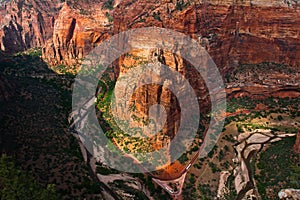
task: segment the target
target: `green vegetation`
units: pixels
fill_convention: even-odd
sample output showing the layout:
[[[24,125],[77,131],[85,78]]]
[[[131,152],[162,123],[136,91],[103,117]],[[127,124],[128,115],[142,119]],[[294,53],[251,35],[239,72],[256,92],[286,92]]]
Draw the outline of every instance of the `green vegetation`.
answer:
[[[212,158],[215,153],[217,150],[217,145],[215,145],[212,150],[208,153],[208,157],[211,158]]]
[[[178,160],[181,164],[184,164],[189,160],[186,153],[183,154],[183,156],[182,154]]]
[[[293,188],[300,188],[300,163],[296,163],[298,164],[293,164],[289,167],[291,167],[290,178],[290,182]]]
[[[139,128],[131,128],[126,132],[120,129],[114,119],[111,112],[111,102],[113,95],[115,85],[115,81],[111,80],[109,76],[108,77],[109,72],[107,71],[103,76],[101,81],[99,82],[99,86],[103,88],[98,96],[96,103],[96,106],[100,117],[98,119],[102,128],[103,128],[105,133],[108,138],[113,139],[118,143],[124,152],[129,153],[135,153],[148,152],[153,150],[153,146],[146,138],[134,137],[129,136],[128,132],[142,133]],[[164,159],[156,157],[152,162],[162,162]],[[142,162],[146,159],[140,156],[136,158]],[[136,117],[135,120],[139,121],[140,119]],[[132,105],[131,109],[134,109],[134,105]],[[130,57],[130,54],[126,55]],[[111,68],[107,70],[112,70]],[[130,144],[130,149],[129,147]]]
[[[184,0],[177,0],[176,5],[176,10],[182,11],[183,10],[188,6],[190,5],[190,4],[189,0],[188,2],[184,2]]]
[[[106,9],[113,10],[113,8],[114,0],[107,0],[103,5],[103,7],[101,8]]]
[[[55,65],[57,66],[53,66],[52,69],[56,72],[60,74],[76,74],[76,66],[72,66],[60,65]]]
[[[201,198],[200,199],[206,200],[210,200],[212,196],[216,196],[211,192],[211,186],[208,184],[199,184],[198,186],[198,190],[199,190],[201,194]]]
[[[197,191],[195,185],[197,177],[192,173],[191,173],[189,178],[187,182],[185,184],[183,191],[183,195],[184,199],[199,199],[199,197],[197,193],[196,193]]]
[[[114,20],[113,16],[110,16],[112,15],[108,12],[106,12],[105,15],[109,22],[113,22],[113,18]]]
[[[221,162],[225,156],[225,154],[223,150],[222,149],[219,151],[218,160],[219,158],[219,162]]]
[[[22,171],[17,167],[15,165],[11,157],[3,156],[0,159],[0,199],[15,200],[13,199],[32,200],[56,200],[60,199],[56,192],[55,185],[51,184],[44,188],[35,181],[32,176],[29,175]]]
[[[233,113],[237,111],[239,109],[254,109],[256,105],[256,104],[255,100],[253,100],[247,97],[243,97],[239,98],[232,98],[228,101],[227,102],[227,112]]]
[[[239,133],[242,133],[244,128],[248,131],[253,131],[258,129],[271,130],[273,132],[291,133],[296,134],[294,133],[298,133],[298,128],[294,127],[286,126],[282,126],[278,125],[268,126],[260,124],[254,123],[240,123],[236,124]],[[227,138],[225,136],[225,139],[229,140],[228,139],[228,135]]]
[[[161,22],[162,22],[161,17],[160,19],[160,14],[159,10],[156,14],[156,12],[153,12],[153,18]]]
[[[24,52],[20,52],[15,54],[16,58],[18,56],[22,56],[26,55],[24,56],[38,57],[42,56],[42,48],[36,47],[38,48],[32,48]]]
[[[298,107],[300,104],[300,99],[298,98],[281,98],[269,97],[263,100],[257,100],[246,97],[243,97],[239,98],[232,98],[227,101],[227,112],[235,113],[238,109],[243,109],[254,110],[257,104],[262,103],[267,106],[268,106],[269,110],[270,111],[266,111],[265,115],[266,114],[273,112],[277,112],[282,113],[287,111],[286,107],[287,108],[289,108],[290,112],[292,111],[294,115],[298,115]],[[257,116],[253,116],[254,118],[260,116],[264,113],[260,112],[258,112],[254,114]]]
[[[229,190],[229,192],[224,194],[224,200],[231,200],[235,199],[237,195],[236,190],[234,184],[234,178],[235,178],[233,174],[233,172],[230,173],[232,174],[228,177],[227,181],[226,186]]]
[[[126,184],[128,182],[125,182],[121,180],[116,180],[112,183],[109,183],[110,185],[122,190],[126,191],[126,193],[128,193],[132,195],[134,195],[130,198],[132,199],[137,200],[146,200],[148,199],[143,192],[133,188]]]
[[[62,197],[58,199],[82,199],[91,194],[98,194],[101,187],[91,179],[89,170],[83,160],[77,140],[68,130],[68,116],[71,110],[71,86],[75,76],[68,74],[61,75],[54,72],[39,57],[41,51],[33,50],[29,50],[25,52],[5,57],[5,62],[0,62],[0,77],[7,81],[8,91],[13,92],[8,101],[1,101],[0,105],[1,109],[0,120],[1,141],[5,141],[5,145],[0,145],[0,152],[8,152],[12,155],[17,155],[19,165],[27,171],[31,171],[40,183],[46,188],[46,184],[50,184],[49,189],[55,184],[57,188],[57,193]],[[32,197],[26,199],[43,199],[43,197],[39,198]],[[15,198],[2,198],[5,199],[17,199]],[[50,195],[47,199],[51,199]]]
[[[111,169],[103,166],[99,164],[97,164],[96,172],[103,175],[115,174],[119,173],[117,170]]]
[[[300,116],[299,108],[300,102],[300,98],[279,98],[271,97],[261,100],[257,100],[245,97],[240,98],[232,98],[227,101],[227,112],[233,113],[240,109],[245,109],[250,111],[250,114],[242,114],[234,116],[228,117],[225,120],[225,126],[232,122],[232,121],[243,122],[257,118],[265,118],[270,117],[270,119],[275,120],[271,113],[280,114],[276,118],[277,121],[281,121],[284,120],[284,116],[291,116],[291,118],[296,118],[294,117]],[[255,111],[256,105],[262,103],[269,108],[268,110],[262,111]],[[238,127],[239,131],[242,130]],[[259,127],[262,128],[264,127]]]
[[[289,74],[296,73],[297,71],[295,68],[287,66],[283,64],[274,63],[270,62],[262,62],[264,63],[256,64],[245,64],[241,65],[232,72],[225,77],[227,83],[228,82],[234,82],[235,78],[237,74],[245,74],[248,72],[254,73],[256,76],[262,72],[268,72],[272,71],[275,72],[275,71],[280,73],[281,74]]]
[[[238,132],[241,133],[245,132],[244,131],[243,128],[241,124],[236,124]]]
[[[134,177],[136,177],[140,179],[146,186],[149,190],[151,195],[154,199],[161,200],[171,200],[171,198],[169,194],[163,190],[162,189],[160,186],[154,184],[152,180],[151,176],[150,176],[143,174],[130,174]]]
[[[215,163],[211,162],[208,163],[213,173],[219,172],[222,170],[218,169],[218,168]]]
[[[298,128],[294,127],[280,126],[274,126],[270,128],[272,131],[276,132],[276,131],[280,132],[289,133],[298,133]]]
[[[283,188],[291,188],[299,186],[300,181],[299,170],[300,156],[295,154],[292,149],[295,142],[295,137],[290,138],[286,138],[281,141],[275,143],[270,146],[266,151],[262,152],[258,161],[257,166],[261,173],[255,175],[256,180],[258,189],[263,199],[272,199],[271,197],[273,194],[274,196]],[[269,191],[268,195],[266,194],[266,190]],[[272,195],[269,192],[272,191]]]

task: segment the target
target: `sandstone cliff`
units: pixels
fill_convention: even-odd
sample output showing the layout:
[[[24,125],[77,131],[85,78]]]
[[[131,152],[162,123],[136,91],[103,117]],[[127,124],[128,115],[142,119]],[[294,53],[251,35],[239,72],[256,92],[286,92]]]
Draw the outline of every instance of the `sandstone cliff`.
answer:
[[[58,18],[55,22],[53,36],[48,42],[43,49],[43,57],[50,65],[58,65],[62,64],[67,65],[74,65],[80,62],[87,53],[91,51],[94,47],[108,37],[111,29],[111,21],[109,11],[106,9],[102,10],[103,3],[95,1],[90,1],[87,5],[83,1],[74,3],[65,3],[60,11]]]
[[[16,0],[12,1],[7,1],[0,4],[0,26],[1,24],[0,33],[0,49],[7,52],[12,53],[23,51],[29,48],[40,46],[44,45],[45,41],[52,36],[53,26],[56,17],[61,6],[61,1],[59,0],[44,1],[40,0]]]
[[[55,25],[53,37],[48,43],[44,50],[44,58],[53,65],[62,64],[74,64],[91,50],[92,47],[96,45],[109,35],[134,28],[153,26],[163,27],[179,31],[189,35],[198,40],[206,47],[219,68],[225,71],[229,70],[239,64],[246,63],[275,62],[295,66],[299,66],[300,51],[300,42],[299,37],[300,31],[300,8],[296,1],[273,1],[269,0],[261,1],[256,0],[239,2],[231,1],[217,1],[213,0],[209,1],[185,2],[181,3],[174,1],[158,1],[153,0],[145,1],[140,0],[134,1],[125,0],[123,1],[115,1],[113,10],[101,9],[101,3],[97,6],[90,2],[91,8],[87,8],[77,9],[67,5],[62,9]]]
[[[247,1],[218,1],[214,0],[206,1],[176,1],[164,0],[160,1],[152,0],[145,1],[141,0],[124,0],[122,1],[106,1],[102,2],[90,1],[86,3],[82,1],[65,3],[55,23],[53,36],[47,43],[43,49],[43,58],[52,65],[75,65],[80,64],[83,58],[96,46],[109,37],[122,31],[144,27],[162,27],[178,31],[189,35],[200,42],[208,51],[223,74],[227,73],[239,65],[243,64],[267,62],[283,63],[289,66],[299,66],[300,52],[300,6],[293,1],[266,0],[262,1],[255,0]],[[181,58],[154,48],[152,52],[130,52],[135,56],[139,55],[150,60],[154,57],[160,62],[168,65],[188,78],[203,103],[208,103],[207,92],[201,79],[195,78],[195,73],[187,68],[187,64]],[[145,88],[137,93],[132,100],[143,99],[135,105],[137,109],[136,115],[142,119],[147,112],[149,106],[157,101],[167,105],[167,115],[176,118],[180,114],[176,104],[171,105],[174,100],[167,90],[160,86]],[[129,67],[135,65],[135,60],[124,56],[119,59],[115,74],[119,75],[126,72]],[[177,127],[173,123],[163,128],[163,134],[172,138]],[[109,6],[105,6],[108,2],[112,2]],[[141,45],[147,46],[147,41]]]

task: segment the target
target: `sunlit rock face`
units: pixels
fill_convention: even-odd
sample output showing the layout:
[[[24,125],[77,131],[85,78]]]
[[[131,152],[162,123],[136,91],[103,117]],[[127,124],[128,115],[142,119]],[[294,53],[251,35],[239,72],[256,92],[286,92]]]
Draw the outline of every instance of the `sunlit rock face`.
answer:
[[[58,18],[55,22],[53,36],[46,44],[43,50],[43,57],[50,65],[57,65],[61,64],[66,65],[75,65],[81,62],[84,56],[89,52],[97,45],[107,38],[111,29],[109,20],[106,16],[106,10],[102,10],[102,2],[91,1],[89,4],[80,4],[80,0],[79,3],[65,3],[60,12]]]
[[[159,49],[154,48],[147,50],[135,50],[121,57],[118,61],[118,67],[115,71],[119,77],[127,73],[136,67],[142,67],[144,62],[154,66],[167,66],[174,72],[188,80],[191,86],[201,101],[201,108],[204,113],[206,107],[209,105],[207,97],[207,90],[200,74],[195,69],[184,67],[188,65],[187,62],[178,55]],[[181,116],[180,106],[176,94],[168,88],[168,79],[168,75],[162,75],[162,77],[166,76],[166,80],[162,80],[161,85],[155,84],[146,84],[142,87],[139,88],[132,94],[131,103],[135,108],[133,112],[142,121],[146,121],[149,115],[149,110],[152,105],[159,104],[163,105],[167,116],[166,124],[162,129],[162,134],[167,135],[169,139],[173,138],[180,125],[179,121],[181,117],[187,117],[185,116]],[[145,76],[146,81],[153,83],[155,78],[156,77],[150,74]],[[188,88],[184,88],[186,85],[182,85],[181,91],[188,91]],[[144,47],[148,47],[147,42],[145,42]],[[127,85],[124,85],[124,90],[126,90]],[[122,111],[118,114],[122,116]],[[170,74],[169,78],[171,78]]]
[[[100,44],[106,39],[123,31],[145,27],[160,27],[174,30],[189,35],[206,48],[223,75],[229,72],[242,64],[255,64],[265,62],[283,63],[289,66],[295,67],[299,66],[300,52],[300,28],[299,5],[292,1],[267,0],[261,1],[256,0],[246,1],[219,1],[215,0],[205,1],[194,1],[189,4],[166,0],[159,1],[153,0],[146,1],[142,0],[130,0],[114,1],[109,9],[102,1],[89,0],[91,1],[69,1],[63,6],[55,23],[52,37],[43,48],[43,58],[51,65],[74,65],[81,64],[82,60],[93,48]],[[167,65],[187,78],[202,101],[203,108],[208,106],[207,91],[202,80],[196,77],[197,75],[179,55],[171,54],[160,49],[153,49],[148,52],[142,50],[130,52],[133,56],[140,56],[148,62],[155,59],[162,64]],[[136,102],[136,116],[142,118],[146,115],[151,104],[163,101],[167,106],[167,114],[175,119],[180,113],[176,103],[171,106],[171,102],[176,102],[170,93],[161,86],[150,86],[143,88],[133,95],[132,102]],[[134,59],[123,56],[115,62],[115,78],[126,73],[128,67],[138,65]],[[177,124],[164,127],[164,133],[172,137],[175,133]],[[141,41],[141,47],[146,47],[148,40]]]
[[[171,1],[139,1],[123,0],[125,1],[115,1],[113,10],[103,9],[102,4],[94,1],[88,1],[89,7],[77,8],[70,4],[70,8],[63,8],[57,21],[54,30],[53,38],[46,47],[44,53],[44,58],[48,60],[51,64],[73,64],[80,61],[80,59],[90,51],[92,47],[98,44],[109,35],[116,34],[123,31],[135,28],[152,26],[168,28],[187,34],[196,39],[207,49],[219,68],[223,71],[227,71],[242,63],[249,63],[272,62],[283,63],[294,66],[299,66],[300,45],[299,36],[300,24],[299,9],[299,5],[292,1],[245,1],[241,2],[223,1],[214,1],[200,2],[182,5]],[[75,29],[71,28],[75,23]],[[73,30],[74,34],[70,34]]]
[[[300,28],[299,5],[280,1],[245,1],[241,2],[225,1],[198,1],[189,4],[166,0],[162,1],[122,0],[124,1],[114,1],[110,8],[105,7],[103,2],[93,1],[85,1],[69,2],[63,6],[55,23],[53,36],[47,43],[43,50],[43,58],[52,65],[73,65],[80,64],[82,60],[92,49],[108,38],[123,31],[145,27],[162,27],[181,32],[190,36],[206,48],[223,75],[241,64],[267,62],[284,63],[291,66],[299,66],[300,47],[299,32]],[[197,75],[179,55],[175,55],[158,49],[153,49],[152,52],[141,51],[130,52],[134,56],[140,56],[148,62],[155,57],[161,63],[167,65],[187,78],[195,89],[197,94],[203,101],[203,107],[208,106],[207,91],[202,80],[196,77]],[[151,86],[135,94],[134,98],[148,97],[136,104],[141,113],[146,114],[152,100],[169,103],[173,101],[170,95],[164,95],[162,86]],[[127,72],[128,67],[137,65],[136,60],[123,56],[116,61],[115,77]],[[179,114],[178,109],[169,107],[175,112],[170,116]],[[147,47],[147,40],[141,42],[141,47]],[[174,131],[177,127],[173,125],[166,129]]]
[[[51,37],[55,20],[58,13],[62,5],[60,0],[47,1],[35,0],[18,0],[16,1],[5,1],[0,4],[0,26],[1,24],[0,33],[0,46],[1,50],[9,53],[13,53],[26,50],[30,48],[44,45],[45,41]]]

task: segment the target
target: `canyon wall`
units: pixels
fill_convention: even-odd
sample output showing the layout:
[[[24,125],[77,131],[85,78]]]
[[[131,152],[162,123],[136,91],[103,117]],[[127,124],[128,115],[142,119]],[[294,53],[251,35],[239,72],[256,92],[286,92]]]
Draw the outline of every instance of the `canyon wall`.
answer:
[[[50,64],[55,65],[61,64],[72,65],[80,63],[80,59],[105,38],[123,31],[135,28],[154,26],[172,29],[189,35],[200,42],[207,49],[219,68],[225,72],[240,64],[247,63],[273,62],[282,63],[293,66],[299,66],[300,52],[300,42],[299,38],[300,30],[300,9],[299,5],[293,1],[245,1],[241,2],[229,1],[214,1],[214,0],[202,2],[179,3],[173,0],[157,1],[153,0],[145,1],[139,0],[135,1],[126,0],[118,2],[116,1],[112,10],[105,9],[101,9],[101,2],[96,7],[92,2],[90,8],[85,8],[77,9],[72,7],[72,4],[65,5],[56,21],[53,37],[46,45],[43,56]]]
[[[43,0],[16,0],[12,1],[5,1],[0,3],[0,27],[0,49],[5,52],[12,53],[20,52],[33,47],[41,47],[45,42],[48,39],[52,36],[54,22],[62,4],[60,0],[43,1]]]
[[[223,75],[231,71],[241,64],[255,64],[265,62],[283,63],[288,66],[299,67],[300,51],[300,5],[293,1],[266,0],[262,1],[255,0],[247,1],[218,1],[214,0],[202,1],[138,0],[134,1],[130,0],[116,1],[110,5],[106,5],[108,1],[101,2],[93,1],[86,2],[82,1],[65,3],[59,14],[54,26],[53,37],[47,43],[43,49],[43,58],[51,65],[68,65],[77,66],[87,54],[104,40],[123,31],[144,27],[160,27],[174,30],[190,36],[196,40],[207,49]],[[154,48],[152,52],[131,52],[134,57],[141,53],[145,59],[151,60],[154,56],[161,64],[166,64],[188,78],[194,88],[197,95],[201,99],[203,107],[208,107],[207,91],[203,83],[179,56],[172,55]],[[134,96],[132,100],[144,99],[135,105],[137,109],[136,115],[142,118],[147,114],[149,106],[154,103],[150,96],[158,102],[165,102],[174,113],[167,112],[168,116],[175,118],[179,115],[179,110],[171,105],[174,101],[168,91],[159,86],[145,88]],[[128,67],[135,65],[135,61],[124,56],[117,60],[118,64],[115,70],[117,76],[126,72]],[[176,128],[175,124],[165,127],[163,134],[172,137]],[[140,45],[147,47],[147,41]]]
[[[59,13],[58,18],[55,22],[53,36],[47,43],[43,49],[43,58],[51,65],[75,65],[81,62],[84,56],[94,48],[98,44],[99,44],[111,34],[111,21],[109,11],[108,9],[102,9],[103,3],[95,1],[91,1],[88,3],[84,3],[84,1],[79,1],[75,3],[65,3]]]

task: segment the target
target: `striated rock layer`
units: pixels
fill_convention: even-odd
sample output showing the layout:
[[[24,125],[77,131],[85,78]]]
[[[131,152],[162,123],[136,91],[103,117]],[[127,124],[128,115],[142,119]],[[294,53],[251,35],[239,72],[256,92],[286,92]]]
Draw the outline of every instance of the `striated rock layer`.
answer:
[[[1,24],[0,33],[0,49],[9,53],[13,53],[23,51],[29,48],[40,46],[44,45],[45,41],[52,36],[53,27],[55,19],[61,7],[61,1],[59,0],[46,1],[40,0],[18,0],[14,1],[9,1],[0,4],[0,26]]]
[[[47,43],[43,50],[43,58],[52,65],[75,65],[80,64],[83,58],[96,46],[111,36],[127,30],[144,27],[163,27],[185,33],[201,43],[208,51],[219,68],[222,74],[226,74],[241,64],[268,62],[283,63],[289,66],[299,67],[300,51],[300,6],[292,1],[267,0],[261,1],[255,0],[239,2],[226,0],[222,1],[211,0],[207,1],[186,1],[164,0],[160,1],[152,0],[145,1],[141,0],[124,0],[115,2],[109,8],[101,2],[93,1],[86,3],[82,1],[65,3],[55,23],[53,36]],[[158,49],[147,52],[130,52],[133,57],[142,57],[149,61],[155,57],[161,64],[166,64],[186,77],[194,88],[197,95],[204,102],[200,102],[206,108],[208,104],[207,91],[202,81],[196,73],[188,68],[188,64],[178,56],[173,55]],[[136,102],[136,116],[144,119],[150,105],[161,102],[167,105],[167,115],[176,119],[180,113],[175,100],[170,93],[161,86],[150,86],[132,96],[132,102]],[[136,65],[136,60],[123,56],[116,63],[115,72],[117,76],[126,72],[128,68]],[[173,138],[178,125],[169,124],[163,129],[162,134]],[[147,41],[142,41],[141,46],[148,46]],[[166,140],[161,142],[165,144]]]
[[[179,4],[174,1],[153,1],[155,0],[144,1],[140,0],[134,1],[125,0],[120,2],[115,2],[113,11],[102,9],[101,3],[96,6],[92,2],[90,8],[77,9],[67,5],[61,10],[59,17],[56,22],[53,39],[49,41],[44,50],[44,58],[53,65],[62,64],[74,64],[86,54],[106,36],[134,28],[154,26],[167,28],[179,31],[189,35],[198,40],[205,46],[216,63],[224,72],[239,64],[248,63],[273,62],[282,63],[293,66],[299,66],[300,50],[300,42],[299,37],[300,31],[300,6],[292,2],[274,1],[267,0],[265,1],[245,1],[243,2],[221,1],[194,2],[189,4]]]
[[[139,0],[135,1],[134,0],[115,1],[108,10],[101,2],[94,1],[74,3],[70,2],[64,5],[55,23],[53,38],[49,40],[43,50],[43,58],[52,65],[73,65],[80,64],[82,60],[91,50],[105,39],[120,32],[141,27],[162,27],[178,31],[189,35],[201,43],[208,51],[223,74],[241,64],[267,62],[284,63],[290,66],[299,66],[300,50],[300,41],[299,37],[300,31],[300,7],[294,3],[285,3],[281,1],[245,1],[241,2],[225,1],[212,1],[203,2],[199,1],[190,3],[165,0],[158,2],[154,0],[145,1]],[[201,102],[204,108],[208,106],[207,91],[198,75],[178,56],[168,54],[162,50],[154,49],[150,52],[131,52],[132,56],[142,57],[149,61],[155,56],[161,64],[166,64],[186,77],[194,88],[197,94],[204,102]],[[165,95],[162,87],[148,87],[145,91],[135,95],[134,99],[144,98],[147,90],[148,97],[136,105],[142,116],[153,102],[150,97],[153,96],[157,102],[174,102],[170,95]],[[129,68],[136,65],[135,59],[129,59],[124,56],[118,60],[115,70],[116,76],[125,72]],[[171,106],[174,113],[167,113],[174,118],[178,113],[176,108]],[[166,132],[174,132],[174,125],[167,128]],[[141,46],[146,47],[148,41],[141,41]]]
[[[70,4],[65,3],[60,11],[58,18],[55,22],[53,36],[48,42],[43,49],[43,57],[50,65],[75,65],[79,63],[87,53],[91,51],[96,45],[100,43],[110,35],[111,29],[109,18],[109,10],[102,10],[102,2],[92,1],[88,4],[80,4],[80,0],[77,4],[68,3]]]

